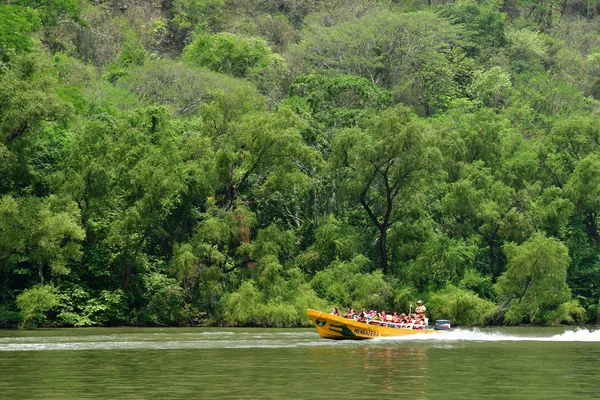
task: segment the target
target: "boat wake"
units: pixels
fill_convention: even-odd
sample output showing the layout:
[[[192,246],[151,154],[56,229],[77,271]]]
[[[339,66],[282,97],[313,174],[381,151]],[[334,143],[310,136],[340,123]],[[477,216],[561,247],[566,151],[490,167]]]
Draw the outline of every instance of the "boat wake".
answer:
[[[424,341],[447,342],[467,341],[488,342],[513,341],[528,341],[551,342],[600,342],[600,329],[596,330],[590,330],[583,328],[579,328],[575,330],[569,330],[555,335],[542,334],[530,336],[499,331],[487,330],[482,330],[475,328],[471,330],[465,329],[456,329],[438,334],[422,335],[411,335],[379,339],[380,340],[409,341]]]
[[[72,336],[68,335],[56,337],[0,337],[0,353],[7,351],[72,350],[132,350],[136,349],[165,350],[188,349],[186,350],[265,348],[334,347],[379,345],[392,342],[443,344],[453,345],[457,343],[534,341],[543,342],[600,342],[600,329],[594,330],[582,329],[568,330],[557,333],[556,329],[543,330],[537,329],[476,329],[464,329],[456,328],[449,331],[441,331],[437,334],[411,335],[380,338],[364,341],[339,341],[322,339],[316,332],[298,331],[294,330],[266,332],[258,331],[237,331],[191,332],[177,333],[173,331],[166,331],[160,335],[152,334],[129,334]]]

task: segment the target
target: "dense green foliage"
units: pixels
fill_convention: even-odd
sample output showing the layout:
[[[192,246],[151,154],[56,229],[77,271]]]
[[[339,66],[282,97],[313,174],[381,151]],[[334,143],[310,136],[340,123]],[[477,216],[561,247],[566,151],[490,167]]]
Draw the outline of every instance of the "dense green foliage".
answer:
[[[600,39],[596,8],[575,2],[459,2],[449,3],[375,0],[333,1],[180,0],[156,2],[134,1],[0,1],[0,323],[76,326],[124,324],[190,325],[205,324],[291,326],[306,325],[305,308],[360,307],[405,311],[420,297],[426,301],[431,318],[449,318],[460,325],[593,323],[600,313]]]

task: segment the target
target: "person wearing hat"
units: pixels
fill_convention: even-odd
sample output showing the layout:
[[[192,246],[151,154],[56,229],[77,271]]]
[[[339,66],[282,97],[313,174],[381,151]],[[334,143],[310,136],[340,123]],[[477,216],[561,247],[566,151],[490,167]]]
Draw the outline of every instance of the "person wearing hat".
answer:
[[[421,318],[425,318],[426,307],[424,305],[422,300],[418,300],[417,304],[417,308],[415,310],[416,314]]]

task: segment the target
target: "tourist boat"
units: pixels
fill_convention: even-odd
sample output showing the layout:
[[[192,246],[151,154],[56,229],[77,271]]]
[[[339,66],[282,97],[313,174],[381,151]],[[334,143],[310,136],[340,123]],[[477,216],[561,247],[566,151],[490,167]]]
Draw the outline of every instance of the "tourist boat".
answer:
[[[450,328],[450,321],[444,320],[437,320],[434,328],[426,326],[415,330],[411,325],[406,326],[389,322],[377,321],[371,321],[368,323],[360,322],[353,320],[310,309],[307,309],[307,315],[314,323],[317,330],[321,337],[329,339],[350,339],[355,340],[370,339],[380,337],[384,337],[432,334]]]

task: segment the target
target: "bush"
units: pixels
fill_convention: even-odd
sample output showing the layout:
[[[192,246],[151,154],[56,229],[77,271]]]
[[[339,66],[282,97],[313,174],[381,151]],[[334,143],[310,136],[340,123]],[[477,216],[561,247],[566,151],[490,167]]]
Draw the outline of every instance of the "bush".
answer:
[[[551,325],[568,324],[574,324],[581,323],[586,320],[586,310],[581,306],[577,300],[572,300],[561,304],[557,309],[550,312],[546,315],[545,319],[546,323]]]
[[[226,302],[225,318],[240,325],[249,325],[255,323],[259,317],[258,309],[261,299],[260,291],[254,285],[253,281],[245,281],[237,291],[226,297],[225,304]]]
[[[493,288],[492,283],[491,276],[485,276],[476,270],[472,269],[467,269],[465,272],[463,277],[459,283],[458,287],[461,289],[473,292],[482,298],[489,299],[493,299]]]
[[[495,108],[501,107],[509,98],[512,88],[511,77],[509,73],[496,66],[486,71],[476,71],[474,74],[474,82],[466,89],[472,99],[479,101],[486,107]]]
[[[238,77],[245,77],[252,71],[267,67],[269,64],[271,51],[264,40],[255,38],[243,38],[230,33],[223,32],[215,34],[198,34],[192,43],[185,48],[183,57],[184,61],[188,62],[195,65],[208,68],[214,71]]]
[[[187,305],[186,301],[189,297],[187,293],[181,286],[177,284],[176,280],[159,273],[154,273],[144,276],[144,283],[146,290],[145,300],[148,302],[143,312],[138,314],[138,321],[152,324],[174,326],[184,325],[197,318],[199,314],[197,310]]]
[[[276,299],[258,308],[261,315],[261,319],[264,321],[263,324],[276,327],[280,327],[297,326],[300,321],[300,316],[294,306],[288,303],[280,303]]]
[[[475,293],[469,290],[465,290],[452,286],[448,286],[442,291],[431,298],[428,303],[429,320],[442,319],[450,319],[454,325],[466,325],[470,326],[477,325],[483,325],[495,307],[492,302],[479,298]]]
[[[90,293],[82,287],[75,284],[63,284],[60,288],[59,298],[60,302],[57,308],[60,310],[56,318],[63,325],[69,325],[79,327],[85,326],[104,325],[117,322],[126,322],[126,314],[127,306],[125,302],[125,295],[123,291],[119,289],[114,291],[103,290],[98,293]]]
[[[9,54],[14,51],[18,53],[30,51],[33,46],[33,43],[29,34],[33,31],[39,29],[41,22],[37,12],[30,8],[10,5],[0,4],[0,60],[5,61],[9,61]]]
[[[271,281],[270,285],[258,284],[253,280],[248,280],[242,283],[238,290],[228,295],[225,299],[225,309],[224,318],[233,325],[286,327],[309,326],[311,322],[305,315],[306,309],[323,309],[327,307],[326,302],[319,298],[311,286],[307,283],[304,275],[299,268],[281,268],[278,280]],[[262,280],[263,276],[256,279]]]
[[[23,314],[18,312],[7,310],[3,308],[0,308],[0,326],[4,325],[5,324],[17,324],[21,323],[25,321],[25,318]]]
[[[364,272],[369,268],[370,262],[366,257],[359,255],[349,262],[335,261],[330,268],[317,273],[311,282],[312,287],[318,295],[325,298],[330,304],[334,304],[339,307],[370,308],[379,309],[389,307],[392,296],[392,287],[379,270],[371,273]]]
[[[39,285],[25,290],[21,294],[17,296],[17,305],[24,317],[25,322],[30,322],[34,324],[42,324],[46,319],[46,313],[59,305],[59,296],[55,287],[51,285],[47,285],[43,286]]]
[[[571,291],[566,282],[567,274],[567,269],[570,263],[567,247],[560,241],[554,238],[549,238],[543,233],[536,233],[526,242],[520,245],[509,243],[505,244],[503,248],[508,260],[506,271],[499,278],[494,286],[500,298],[505,304],[506,312],[504,322],[511,325],[526,323],[548,323],[549,316],[556,311],[557,319],[565,311],[558,311],[563,304],[571,299]]]

